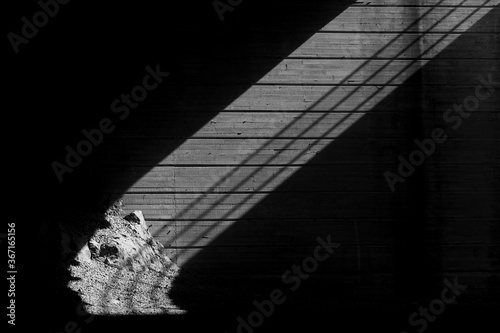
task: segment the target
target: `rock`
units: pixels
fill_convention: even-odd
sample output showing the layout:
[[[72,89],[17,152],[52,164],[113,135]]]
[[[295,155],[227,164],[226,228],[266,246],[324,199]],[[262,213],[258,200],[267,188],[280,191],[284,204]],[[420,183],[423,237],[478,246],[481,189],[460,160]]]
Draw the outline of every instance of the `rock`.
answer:
[[[117,217],[113,218],[110,228],[98,230],[88,243],[92,258],[103,262],[114,267],[126,268],[135,271],[145,271],[151,269],[157,271],[162,271],[167,269],[174,270],[179,269],[170,259],[163,254],[164,249],[162,245],[151,236],[141,211],[135,211],[122,219]]]
[[[91,262],[91,253],[89,248],[87,244],[84,244],[78,253],[76,254],[75,259],[76,260],[81,263],[84,262]]]
[[[145,226],[145,220],[143,215],[141,211],[135,211],[122,218],[130,222],[132,222],[142,224],[142,222]]]
[[[40,243],[44,250],[42,254],[45,260],[54,259],[60,259],[66,263],[74,260],[80,263],[87,263],[96,260],[117,268],[123,268],[135,271],[143,271],[152,270],[157,272],[172,271],[177,271],[178,267],[166,256],[164,247],[149,232],[148,227],[141,211],[135,211],[122,218],[115,216],[107,216],[105,221],[100,221],[98,225],[89,226],[89,220],[85,215],[75,217],[71,216],[58,220],[64,222],[56,222],[44,224],[40,229]]]
[[[97,248],[101,245],[96,241],[97,240],[91,238],[88,242],[88,246],[91,254],[91,259],[96,259],[95,254],[100,252],[100,249]]]
[[[130,227],[137,232],[142,239],[147,240],[152,239],[152,237],[148,231],[148,227],[146,224],[145,220],[141,211],[135,211],[130,214],[124,217],[124,220],[131,222]]]

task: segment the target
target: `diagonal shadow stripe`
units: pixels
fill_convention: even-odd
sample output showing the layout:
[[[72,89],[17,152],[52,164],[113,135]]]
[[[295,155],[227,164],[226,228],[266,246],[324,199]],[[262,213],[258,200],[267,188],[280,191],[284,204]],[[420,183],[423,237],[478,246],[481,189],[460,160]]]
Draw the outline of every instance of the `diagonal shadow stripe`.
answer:
[[[304,113],[295,120],[289,124],[272,139],[268,140],[265,144],[243,161],[240,166],[248,162],[261,151],[267,147],[278,137],[302,119],[306,113]],[[342,118],[338,123],[317,139],[313,141],[312,145],[316,145],[325,137],[352,117],[352,113]],[[426,33],[430,33],[440,22],[437,22],[424,32],[397,54],[395,58],[401,55],[424,37]],[[181,219],[189,210],[209,195],[205,194],[190,204],[179,213],[174,216],[173,220]],[[327,112],[299,133],[299,138],[309,131],[322,121],[327,116]],[[206,192],[209,193],[237,172],[240,168],[236,168],[220,180]],[[332,106],[330,110],[335,109],[358,91],[361,88],[358,86],[350,93]],[[255,175],[259,170],[257,169],[238,183],[231,191],[236,191]],[[345,78],[340,84],[344,84],[357,73],[367,66],[370,62],[370,60],[362,64],[352,73]],[[455,25],[450,33],[456,30],[465,22],[477,12],[481,8],[477,8]],[[390,79],[389,83],[393,81],[419,60],[414,60],[398,72]],[[258,186],[255,192],[259,191],[271,182],[273,178],[277,177],[284,172],[284,167],[274,176]],[[377,91],[372,94],[363,102],[355,108],[352,112],[360,111],[361,106],[366,104],[377,95],[382,93]],[[388,67],[391,61],[384,65],[368,77],[365,82],[368,82],[379,74]],[[448,33],[440,38],[428,48],[422,52],[422,56],[430,51],[449,35]],[[217,227],[219,223],[215,223],[195,240],[187,246],[191,246],[213,229]],[[391,41],[374,55],[373,59],[390,47],[392,44],[400,35]],[[310,110],[319,104],[338,89],[337,87],[330,92],[318,101],[314,103]],[[226,194],[211,205],[215,207],[231,196],[231,194]],[[174,241],[186,233],[189,229],[189,225],[171,239]],[[289,163],[293,163],[305,154],[306,149],[295,156]],[[237,210],[239,206],[236,206],[227,213],[223,215],[222,219],[229,218],[230,214]],[[208,209],[194,219],[202,219],[208,215],[211,209]],[[266,160],[264,164],[268,164],[279,157],[279,153]],[[255,194],[251,194],[241,201],[241,205],[252,198]],[[411,30],[413,26],[417,25],[421,18],[410,25],[406,31]],[[452,14],[456,9],[452,9],[441,19],[444,19]],[[291,141],[282,148],[287,150],[295,141]],[[155,232],[155,236],[159,236],[161,232],[166,226]],[[422,15],[426,17],[432,10],[431,8]],[[483,3],[485,5],[490,1],[488,0]],[[464,0],[461,4],[467,2]]]
[[[213,240],[210,245],[193,255],[184,266],[188,269],[198,269],[203,268],[225,273],[235,271],[242,275],[282,273],[294,261],[301,258],[305,254],[298,250],[288,257],[286,251],[293,251],[294,244],[301,247],[308,245],[307,237],[313,237],[330,229],[316,221],[322,215],[311,213],[314,217],[307,221],[307,210],[321,209],[323,205],[313,200],[332,200],[332,207],[326,211],[334,215],[335,209],[340,209],[339,215],[332,218],[331,223],[341,222],[344,218],[349,220],[356,217],[356,213],[349,210],[342,210],[342,205],[351,203],[350,210],[354,209],[355,204],[364,205],[363,201],[355,202],[357,193],[344,199],[338,198],[347,192],[324,192],[316,194],[312,191],[320,182],[325,181],[321,175],[315,174],[314,168],[303,167],[276,190],[253,207]],[[383,212],[374,212],[374,219],[380,219],[390,225],[390,230],[380,234],[396,242],[390,245],[395,262],[393,267],[384,266],[378,269],[395,274],[395,294],[391,300],[406,301],[429,297],[441,289],[434,287],[440,283],[439,274],[448,267],[449,263],[440,261],[448,255],[442,251],[448,251],[443,235],[437,235],[432,240],[438,244],[431,247],[427,244],[430,235],[424,233],[429,217],[424,211],[429,205],[430,190],[426,187],[426,177],[430,176],[422,171],[410,184],[407,191],[398,195],[398,201],[406,204],[399,210],[397,206],[392,208],[392,215],[384,215]],[[442,209],[443,217],[468,218],[473,221],[475,217],[494,218],[494,209],[486,210],[492,197],[492,192],[479,190],[470,192],[471,196],[479,196],[478,200],[474,202],[474,207],[459,207],[467,202],[461,201],[451,208]],[[347,272],[332,268],[328,272],[334,281],[324,282],[312,295],[319,297],[323,295],[332,295],[332,298],[349,299],[356,285],[342,292],[343,286],[334,286],[329,289],[325,285],[345,282],[341,276]],[[292,219],[294,213],[299,215],[297,219],[311,222],[302,229],[287,231],[289,225],[277,222],[268,234],[260,234],[252,229],[253,224],[245,225],[250,219],[261,219],[270,224],[272,218],[278,220],[282,218],[288,221]],[[350,149],[359,149],[359,145],[347,146],[345,142],[336,142],[331,144],[309,163],[317,165],[315,161],[327,155],[334,156]],[[373,111],[345,132],[343,136],[359,137],[363,135],[363,127],[359,123],[372,121],[385,115]],[[419,134],[427,129],[418,120],[422,110],[420,96],[416,96],[416,106],[404,114],[412,120],[417,120],[412,126],[416,127]],[[397,104],[406,96],[397,89],[376,106],[376,110],[392,109],[387,106]],[[280,247],[276,244],[262,241],[260,253],[258,248],[260,239],[272,240],[279,237],[271,232],[276,231],[292,237],[286,243],[291,245]],[[428,76],[437,75],[424,65],[406,84],[417,84],[423,75]],[[365,166],[360,164],[352,173],[368,174],[371,168],[376,168],[376,173],[382,174],[384,166],[369,165]],[[348,189],[353,179],[332,178],[330,185]],[[469,190],[479,187],[474,183],[483,176],[479,170],[475,179],[465,181]],[[464,35],[453,41],[453,46],[467,45],[464,41],[472,37]],[[298,197],[292,204],[286,203],[292,198],[287,195],[286,188],[292,188]],[[464,98],[463,91],[455,91],[450,100],[450,104],[456,100]],[[232,245],[244,239],[245,232],[249,238],[254,237],[253,242]],[[492,111],[495,104],[493,99],[483,111],[487,114]],[[473,80],[475,74],[463,74],[463,80]],[[468,262],[458,267],[471,270],[481,265],[467,267]],[[390,208],[384,198],[374,204],[385,203],[382,209]],[[476,126],[472,132],[479,136],[482,129]],[[490,128],[486,138],[493,138],[494,131]],[[479,63],[476,69],[482,73],[486,70]],[[371,184],[360,187],[368,191],[372,191]],[[483,215],[478,215],[478,206],[486,211]],[[363,272],[379,268],[373,264]],[[362,260],[362,265],[370,266],[369,260]],[[352,266],[355,273],[358,262],[353,262]],[[238,258],[245,251],[249,253],[246,257]],[[367,219],[366,212],[362,217],[358,222]],[[297,192],[300,187],[305,186],[302,193]],[[176,300],[183,304],[180,294]],[[482,160],[477,163],[487,163],[489,160]],[[233,254],[240,247],[244,250]],[[348,263],[340,268],[351,267]],[[461,157],[470,155],[457,153]],[[371,196],[360,196],[360,200]],[[361,259],[371,259],[369,255],[365,253],[367,257]],[[376,287],[377,280],[370,285]],[[390,269],[399,269],[399,271],[391,272]],[[484,205],[480,202],[488,198]],[[438,226],[442,217],[438,216]],[[412,285],[412,290],[408,290],[408,285]],[[410,141],[414,138],[409,132]],[[347,243],[346,247],[356,245]],[[446,173],[446,164],[442,173]],[[452,51],[445,49],[444,53]],[[434,95],[440,95],[438,90]],[[387,219],[392,216],[392,222]],[[477,48],[476,53],[482,52]],[[375,191],[374,196],[380,194]],[[272,207],[271,212],[266,209]],[[254,250],[255,257],[251,257]],[[310,201],[307,196],[313,197]],[[302,235],[300,230],[307,234]],[[402,152],[406,147],[401,147]]]
[[[430,50],[432,48],[430,48],[424,52],[424,54]],[[403,70],[399,72],[398,75],[404,71],[405,70]],[[373,98],[374,95],[373,95],[371,96],[369,97],[372,98]],[[436,43],[433,45],[434,46],[440,42]],[[363,104],[367,102],[365,100],[365,102]],[[378,73],[380,71],[379,69]],[[374,75],[376,75],[375,73]]]

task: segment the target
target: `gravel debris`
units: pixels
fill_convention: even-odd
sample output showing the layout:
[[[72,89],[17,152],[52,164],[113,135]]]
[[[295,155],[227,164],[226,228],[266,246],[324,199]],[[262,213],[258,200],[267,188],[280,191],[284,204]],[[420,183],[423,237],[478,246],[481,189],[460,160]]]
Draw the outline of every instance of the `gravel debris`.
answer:
[[[90,314],[101,315],[157,314],[182,314],[187,312],[175,305],[169,297],[172,281],[179,272],[175,270],[165,270],[165,272],[158,272],[151,270],[140,272],[135,272],[110,266],[97,260],[93,260],[89,262],[83,262],[69,267],[72,280],[68,283],[68,287],[78,293],[86,305],[86,309]]]

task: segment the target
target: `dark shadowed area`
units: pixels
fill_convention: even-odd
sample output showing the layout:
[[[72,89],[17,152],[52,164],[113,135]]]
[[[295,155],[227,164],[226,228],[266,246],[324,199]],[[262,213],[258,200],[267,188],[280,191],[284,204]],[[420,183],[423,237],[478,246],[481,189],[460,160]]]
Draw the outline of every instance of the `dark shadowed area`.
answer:
[[[8,49],[9,105],[4,122],[8,186],[8,220],[17,224],[20,299],[18,320],[46,331],[62,331],[69,320],[75,321],[83,331],[155,329],[169,331],[237,331],[239,315],[245,319],[278,288],[287,297],[259,327],[241,332],[316,331],[326,328],[333,331],[415,331],[407,317],[439,296],[447,278],[469,286],[452,306],[428,325],[426,332],[484,331],[499,306],[499,152],[499,9],[490,1],[410,1],[406,6],[390,0],[369,2],[312,0],[287,2],[243,1],[220,22],[210,0],[159,5],[152,1],[101,5],[70,2],[15,55]],[[71,279],[40,243],[40,225],[54,223],[76,211],[91,212],[95,219],[86,232],[103,222],[104,209],[121,197],[128,212],[139,208],[151,224],[151,232],[167,249],[168,255],[188,273],[178,276],[170,296],[188,314],[163,316],[97,316],[89,323],[75,311],[82,299],[60,285]],[[59,183],[50,163],[66,159],[65,146],[77,147],[84,129],[96,128],[104,117],[117,127]],[[448,138],[392,193],[383,174],[398,171],[400,153],[405,158],[416,148],[414,140],[430,138],[434,129],[442,127]],[[142,81],[148,65],[170,74],[123,120],[109,105]],[[458,119],[444,121],[443,112],[477,92],[478,77],[492,75],[494,90],[456,130],[452,128]],[[314,255],[319,237],[338,244],[332,253],[306,276],[282,274]],[[373,11],[373,27],[393,19],[384,33],[376,33],[368,22],[364,31],[351,30],[349,21],[363,26],[363,22],[345,12],[351,7],[362,13]],[[20,30],[21,17],[39,10],[35,4],[23,3],[9,12],[8,26]],[[210,293],[187,289],[192,274],[211,281]],[[452,40],[437,54],[421,52],[444,40]],[[446,21],[455,15],[457,25],[475,21],[467,29],[456,30]],[[419,28],[439,26],[419,41]],[[300,288],[291,292],[292,281],[300,281]],[[400,16],[409,22],[408,26],[395,22]],[[217,116],[229,124],[213,125]],[[359,75],[348,74],[360,66]],[[260,148],[254,149],[256,140],[262,140]]]

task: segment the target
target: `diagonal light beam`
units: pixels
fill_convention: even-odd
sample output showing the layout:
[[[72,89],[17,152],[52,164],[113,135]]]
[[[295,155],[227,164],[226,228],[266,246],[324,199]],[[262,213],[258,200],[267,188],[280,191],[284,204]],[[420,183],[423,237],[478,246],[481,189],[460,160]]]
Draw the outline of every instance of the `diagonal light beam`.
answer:
[[[386,45],[376,52],[367,56],[368,60],[364,62],[338,83],[336,87],[315,102],[304,112],[262,144],[257,139],[252,153],[210,187],[206,193],[194,198],[183,194],[174,194],[174,205],[185,200],[189,203],[169,220],[173,221],[213,219],[222,220],[239,218],[251,208],[248,204],[246,209],[240,209],[243,204],[250,202],[254,205],[264,198],[262,192],[270,192],[289,177],[292,173],[285,173],[288,167],[281,167],[278,172],[269,176],[264,174],[260,168],[247,175],[241,172],[243,166],[256,164],[273,165],[278,159],[282,160],[281,164],[292,165],[304,165],[315,155],[306,152],[318,151],[332,142],[356,121],[397,88],[398,79],[403,82],[453,41],[460,36],[459,32],[466,30],[472,24],[488,13],[492,9],[483,7],[497,1],[485,1],[478,8],[468,8],[467,14],[448,31],[435,41],[429,44],[425,44],[431,34],[438,32],[439,27],[467,0],[463,0],[458,6],[454,6],[438,20],[408,42],[402,34],[395,37]],[[403,59],[408,51],[413,51],[417,45],[419,53],[391,77],[387,77],[387,70],[395,61],[390,59],[377,66],[371,66],[376,60],[391,51],[391,47],[401,42],[404,47],[391,57],[395,59]],[[229,192],[237,192],[255,178],[260,178],[259,184],[252,184],[253,192],[235,195],[234,193],[215,194],[211,193],[230,178],[243,178]],[[212,239],[225,230],[219,226],[219,222],[215,222],[179,251],[178,256],[187,248],[195,247],[200,239],[208,235]],[[424,17],[433,13],[436,7],[429,7],[408,27],[401,33],[418,30]],[[252,98],[253,92],[251,88],[225,109],[236,110],[240,108],[239,101]],[[172,243],[184,235],[195,222],[191,222],[168,240]],[[284,61],[256,84],[265,83],[283,67]],[[261,162],[261,152],[272,147],[279,152]],[[354,89],[348,89],[350,79],[364,78],[363,85],[356,85]],[[382,89],[365,86],[383,80]],[[221,214],[213,209],[227,206],[233,207]],[[284,141],[279,139],[295,136],[299,139]],[[212,120],[216,123],[223,116],[219,115]],[[154,233],[159,237],[163,228]],[[369,97],[360,99],[367,91]],[[194,140],[204,128],[193,136]],[[324,127],[325,123],[330,124],[334,126]],[[193,211],[202,211],[194,216]],[[321,109],[324,113],[316,113]],[[312,117],[314,122],[309,123]],[[390,73],[395,73],[391,68]]]

